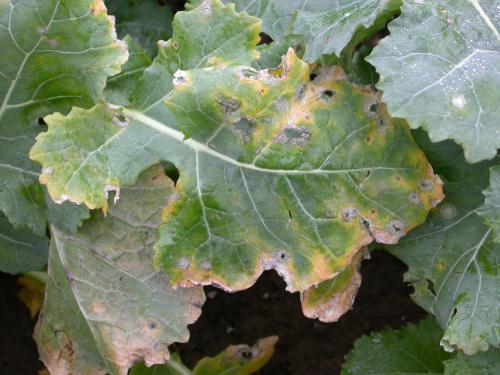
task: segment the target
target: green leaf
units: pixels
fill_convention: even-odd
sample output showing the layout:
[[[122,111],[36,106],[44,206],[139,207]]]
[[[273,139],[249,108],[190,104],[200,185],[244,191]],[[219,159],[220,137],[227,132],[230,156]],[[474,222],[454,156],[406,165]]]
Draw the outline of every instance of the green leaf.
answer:
[[[436,316],[438,322],[445,330],[441,343],[447,350],[461,349],[468,355],[487,350],[490,345],[499,347],[500,313],[497,302],[500,279],[500,245],[493,241],[492,229],[485,225],[476,211],[483,203],[485,197],[480,193],[488,184],[489,167],[500,160],[498,159],[473,165],[467,164],[459,147],[449,141],[433,144],[419,132],[420,144],[437,173],[444,179],[446,199],[430,214],[426,224],[418,228],[388,250],[408,265],[409,271],[404,277],[415,286],[415,292],[412,296],[417,303]]]
[[[292,28],[292,33],[304,37],[306,47],[303,58],[305,61],[312,62],[319,60],[322,54],[333,54],[339,56],[343,50],[353,38],[361,40],[372,33],[367,31],[375,25],[376,29],[381,28],[399,11],[402,1],[398,0],[381,1],[377,0],[337,0],[326,9],[322,11],[316,8],[311,11],[300,9],[295,16]]]
[[[351,309],[362,280],[362,277],[359,271],[363,258],[370,258],[367,249],[361,249],[353,258],[350,265],[336,277],[312,287],[301,294],[301,303],[303,312],[308,318],[317,319],[324,322],[336,322],[340,317]]]
[[[500,373],[500,350],[496,349],[490,349],[490,351],[478,353],[473,356],[467,356],[460,352],[453,358],[445,361],[445,370],[444,375],[496,375]]]
[[[187,324],[193,323],[201,312],[200,308],[204,300],[202,288],[195,288],[172,290],[167,278],[152,268],[153,245],[156,239],[162,209],[173,194],[173,184],[164,174],[162,168],[156,167],[143,173],[137,184],[122,191],[122,201],[111,207],[106,217],[97,212],[76,235],[67,234],[53,227],[49,261],[46,300],[35,331],[35,336],[42,359],[52,375],[65,374],[116,374],[125,375],[136,360],[143,359],[149,365],[163,362],[169,358],[168,345],[176,341],[185,342],[188,338]]]
[[[255,345],[251,347],[247,345],[236,345],[230,346],[221,353],[214,357],[207,357],[203,358],[198,362],[193,371],[190,370],[183,365],[178,355],[174,354],[170,360],[164,364],[147,367],[141,363],[134,366],[129,375],[223,375],[250,375],[260,370],[270,359],[274,352],[274,347],[278,339],[275,335],[257,341]]]
[[[108,13],[116,17],[116,29],[120,38],[124,38],[129,34],[143,46],[151,57],[156,51],[156,44],[158,40],[165,40],[169,38],[172,32],[172,22],[173,14],[169,7],[165,5],[161,5],[158,0],[104,0],[108,9]]]
[[[478,214],[482,216],[488,225],[493,229],[494,237],[494,241],[500,244],[500,166],[496,165],[490,169],[490,186],[482,192],[486,196],[484,204],[477,210]]]
[[[47,261],[48,241],[46,237],[41,237],[34,235],[32,231],[22,228],[16,228],[4,217],[0,214],[0,271],[14,274],[34,270],[41,270],[45,265]]]
[[[500,76],[497,71],[500,64],[500,19],[498,15],[498,2],[494,0],[421,1],[411,0],[404,3],[401,16],[389,25],[390,36],[382,40],[369,59],[375,66],[381,78],[378,86],[384,93],[383,97],[392,116],[406,118],[412,128],[425,128],[433,142],[452,139],[463,147],[467,161],[474,162],[494,158],[500,145],[500,127],[498,121],[500,94]]]
[[[254,346],[250,347],[247,345],[238,345],[230,346],[214,358],[206,357],[198,362],[193,371],[193,375],[250,375],[260,370],[270,359],[274,352],[274,347],[279,338],[276,335],[258,340]]]
[[[307,1],[301,0],[289,0],[285,1],[279,0],[256,0],[252,1],[244,0],[223,0],[224,3],[233,3],[238,12],[245,12],[252,16],[262,19],[262,31],[278,42],[286,35],[294,13],[298,10],[325,11],[332,7],[331,2],[323,0],[311,0]],[[204,0],[189,0],[185,5],[188,10],[200,5]]]
[[[389,329],[381,332],[362,337],[354,342],[354,349],[348,355],[342,369],[341,375],[393,375],[397,374],[418,375],[497,375],[500,370],[500,349],[491,349],[487,352],[482,352],[472,356],[468,356],[460,352],[453,354],[445,352],[443,348],[439,346],[439,341],[442,331],[436,322],[432,317],[428,317],[417,325],[409,324],[398,330]]]
[[[164,100],[172,89],[173,74],[179,69],[188,69],[204,67],[230,62],[250,65],[254,61],[258,59],[259,55],[255,48],[259,41],[260,19],[243,14],[237,14],[232,4],[225,6],[218,0],[211,0],[188,12],[179,12],[175,15],[173,23],[173,36],[168,42],[160,41],[158,55],[154,60],[151,66],[146,69],[130,99],[131,103],[130,107],[144,113],[153,118],[175,127],[175,121],[164,105]]]
[[[275,268],[284,276],[290,291],[301,291],[335,276],[346,268],[357,251],[375,239],[384,243],[395,243],[407,232],[424,221],[430,208],[442,198],[441,183],[414,142],[405,124],[388,117],[376,94],[366,88],[350,85],[338,68],[324,69],[313,82],[309,79],[310,68],[290,51],[279,68],[260,72],[249,67],[232,64],[177,72],[174,78],[175,88],[167,100],[180,131],[137,111],[127,109],[113,110],[100,105],[89,111],[74,109],[67,117],[57,114],[46,117],[50,130],[40,136],[30,155],[52,173],[41,176],[54,198],[82,202],[93,208],[107,208],[106,192],[134,182],[138,172],[162,159],[173,163],[180,171],[176,199],[169,202],[157,247],[156,264],[165,269],[175,284],[185,285],[214,283],[229,290],[240,290],[249,287],[265,269]]]
[[[142,363],[138,363],[131,368],[129,375],[190,375],[193,373],[188,368],[183,365],[181,359],[176,353],[172,353],[171,357],[165,364],[155,365],[148,367]]]
[[[56,110],[66,112],[74,105],[90,107],[99,99],[108,76],[118,73],[120,65],[126,60],[126,47],[115,39],[112,22],[106,14],[102,1],[80,0],[48,0],[41,2],[30,0],[21,0],[14,2],[5,1],[0,4],[0,43],[3,51],[0,58],[0,209],[16,227],[27,226],[39,235],[45,234],[46,227],[44,191],[37,184],[39,168],[27,159],[27,153],[41,127],[37,124],[38,118]]]
[[[144,75],[144,70],[151,65],[151,59],[143,48],[130,36],[125,36],[124,41],[128,46],[129,57],[126,63],[123,65],[120,73],[109,78],[106,85],[105,92],[106,99],[110,102],[122,105],[129,105],[130,96],[134,93],[140,79]]]
[[[434,375],[443,374],[444,370],[443,362],[451,357],[451,353],[447,353],[438,345],[442,332],[440,328],[433,318],[429,317],[417,324],[409,324],[398,330],[389,329],[359,338],[354,344],[354,348],[348,355],[342,369],[341,375],[392,375],[396,374],[419,375]]]

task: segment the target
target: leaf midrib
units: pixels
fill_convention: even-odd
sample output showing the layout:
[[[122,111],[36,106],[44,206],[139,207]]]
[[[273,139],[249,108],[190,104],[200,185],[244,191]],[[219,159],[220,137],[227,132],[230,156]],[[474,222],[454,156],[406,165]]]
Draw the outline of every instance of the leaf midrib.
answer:
[[[192,138],[186,139],[183,133],[171,128],[160,122],[142,113],[113,104],[108,105],[113,109],[119,109],[127,116],[159,132],[164,134],[189,147],[196,152],[200,152],[211,156],[243,169],[251,170],[259,172],[276,174],[281,175],[307,175],[305,174],[318,175],[349,174],[347,173],[380,170],[388,170],[392,171],[403,170],[414,170],[413,168],[383,167],[369,167],[348,169],[330,170],[319,169],[303,170],[295,170],[273,169],[259,167],[253,164],[243,163],[233,159],[208,147],[208,146]]]

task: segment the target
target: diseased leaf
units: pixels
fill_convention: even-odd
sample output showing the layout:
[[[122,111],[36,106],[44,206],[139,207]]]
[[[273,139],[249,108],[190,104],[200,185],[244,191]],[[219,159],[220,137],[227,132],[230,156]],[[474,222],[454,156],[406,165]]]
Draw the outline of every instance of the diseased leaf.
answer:
[[[478,210],[478,214],[482,216],[488,225],[492,228],[495,242],[500,243],[500,166],[496,165],[490,169],[490,186],[482,192],[485,196],[485,203]]]
[[[351,309],[359,288],[361,285],[362,277],[359,271],[363,258],[370,258],[367,249],[361,249],[353,258],[350,265],[336,277],[330,280],[321,283],[317,286],[312,287],[301,294],[301,299],[302,309],[306,317],[314,319],[316,318],[324,322],[334,322]]]
[[[125,36],[130,35],[136,39],[143,48],[152,56],[156,51],[156,44],[158,40],[165,40],[170,37],[172,30],[172,22],[173,14],[169,7],[165,5],[161,5],[159,1],[155,0],[104,0],[108,9],[108,13],[116,17],[116,29],[120,38],[125,38]]]
[[[95,214],[76,235],[67,234],[53,227],[49,263],[46,300],[35,331],[35,336],[42,359],[52,375],[65,374],[125,374],[135,361],[142,359],[149,365],[163,362],[169,358],[168,345],[176,341],[188,341],[188,331],[186,325],[195,321],[201,312],[200,308],[204,300],[202,288],[172,290],[167,278],[152,268],[153,245],[156,240],[156,231],[161,219],[161,210],[172,196],[173,183],[164,176],[162,168],[156,167],[143,173],[137,184],[122,191],[123,200],[111,207],[106,217],[99,213]]]
[[[392,375],[397,374],[420,375],[496,375],[500,370],[500,350],[491,348],[488,352],[479,353],[473,356],[467,356],[460,352],[455,354],[447,353],[439,344],[442,331],[433,317],[428,317],[417,325],[409,324],[398,330],[391,329],[361,337],[354,344],[354,348],[347,357],[342,369],[341,375]]]
[[[175,121],[165,106],[163,101],[172,89],[173,74],[179,69],[188,69],[204,67],[230,62],[249,65],[259,57],[259,53],[255,49],[258,42],[261,20],[244,14],[235,13],[234,5],[225,6],[218,0],[211,0],[188,12],[179,12],[175,15],[173,23],[173,36],[168,42],[160,41],[158,55],[153,61],[152,65],[146,69],[130,99],[131,103],[130,107],[143,113],[170,126],[175,127]]]
[[[332,54],[339,56],[352,39],[361,40],[372,33],[367,30],[373,27],[380,28],[398,12],[402,2],[401,0],[388,0],[384,1],[376,0],[338,0],[324,2],[329,4],[328,8],[322,11],[313,8],[311,12],[300,8],[296,15],[292,27],[292,34],[303,36],[306,46],[303,59],[309,62],[314,62],[320,59],[321,55]]]
[[[421,375],[434,375],[443,374],[444,370],[443,362],[451,357],[451,353],[446,353],[439,345],[439,341],[442,334],[440,327],[432,317],[428,317],[417,325],[411,323],[398,330],[389,329],[359,338],[354,344],[354,348],[348,355],[342,369],[341,375],[392,375],[396,374]]]
[[[247,345],[238,345],[230,346],[214,358],[206,357],[199,361],[193,370],[193,375],[217,375],[221,374],[230,375],[250,375],[260,370],[270,359],[274,352],[274,346],[278,340],[278,336],[272,336],[258,340],[256,344],[251,347]]]
[[[466,161],[473,162],[493,158],[500,147],[500,126],[498,120],[500,112],[500,92],[498,88],[500,84],[500,20],[497,0],[466,0],[448,1],[442,0],[424,1],[410,0],[403,4],[401,16],[389,24],[390,36],[384,38],[374,50],[369,60],[376,68],[381,77],[379,87],[384,93],[383,98],[393,116],[406,118],[412,128],[425,128],[433,142],[452,139],[464,147]]]
[[[278,339],[275,335],[257,341],[255,345],[251,347],[247,345],[236,345],[230,346],[221,353],[214,357],[207,357],[203,358],[198,362],[193,371],[190,370],[183,365],[178,355],[174,353],[169,361],[164,364],[147,367],[141,363],[134,366],[131,370],[129,375],[229,375],[250,375],[260,370],[270,359],[274,352],[274,347]]]
[[[18,297],[30,311],[31,318],[33,319],[39,312],[42,307],[44,296],[47,276],[46,272],[27,272],[18,277],[18,284],[22,286],[18,293]]]
[[[41,270],[47,262],[48,240],[45,236],[41,237],[34,235],[32,231],[24,228],[16,228],[4,217],[0,214],[0,271],[13,274],[35,270]]]
[[[395,243],[408,231],[425,220],[428,210],[442,198],[441,183],[412,139],[404,123],[390,118],[371,90],[349,84],[338,68],[324,69],[312,83],[309,78],[310,67],[296,57],[291,49],[279,68],[262,72],[235,64],[177,72],[174,78],[175,89],[167,102],[181,132],[138,111],[122,109],[128,126],[115,125],[119,112],[100,105],[89,111],[74,109],[67,117],[57,114],[46,117],[50,130],[40,136],[30,155],[52,173],[41,176],[54,198],[83,202],[93,208],[106,207],[106,191],[132,183],[142,169],[161,160],[171,161],[180,170],[180,177],[177,183],[177,198],[169,203],[158,244],[156,261],[177,285],[216,284],[230,290],[240,290],[249,287],[265,269],[275,268],[285,279],[291,291],[301,291],[335,276],[349,265],[354,254],[374,239],[384,243]]]
[[[66,112],[74,105],[90,107],[99,99],[107,77],[119,72],[119,68],[126,58],[126,47],[115,39],[112,23],[101,0],[47,0],[42,2],[31,0],[21,0],[14,2],[4,1],[0,3],[0,44],[3,50],[0,60],[0,208],[16,227],[27,226],[40,236],[45,233],[47,223],[44,192],[37,182],[39,168],[26,158],[28,151],[34,142],[34,138],[41,129],[37,119],[56,110]]]
[[[418,304],[436,316],[438,323],[446,330],[440,344],[448,350],[460,349],[468,355],[487,350],[490,345],[499,347],[500,313],[497,302],[500,283],[500,245],[493,241],[492,229],[484,225],[476,210],[483,204],[484,198],[481,192],[487,185],[490,165],[500,162],[498,158],[493,161],[470,165],[465,162],[460,148],[449,142],[433,144],[419,132],[420,147],[425,151],[435,170],[444,180],[446,199],[430,214],[426,224],[418,228],[388,250],[408,265],[409,271],[404,278],[413,284],[416,292],[411,296]]]

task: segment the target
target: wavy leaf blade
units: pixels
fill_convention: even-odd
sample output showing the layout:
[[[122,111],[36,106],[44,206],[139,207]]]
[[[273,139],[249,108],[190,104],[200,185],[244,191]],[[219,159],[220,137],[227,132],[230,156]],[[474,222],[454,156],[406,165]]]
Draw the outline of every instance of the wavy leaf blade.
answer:
[[[53,228],[49,265],[46,300],[35,331],[35,337],[43,360],[52,374],[85,373],[125,375],[134,362],[142,358],[149,365],[163,362],[169,358],[168,346],[175,341],[186,341],[189,335],[186,325],[195,321],[201,312],[200,308],[204,301],[204,295],[200,288],[172,290],[168,279],[152,268],[153,245],[156,239],[156,231],[161,219],[161,211],[172,192],[172,183],[164,176],[162,168],[156,167],[143,173],[137,184],[122,191],[124,199],[110,210],[106,218],[96,213],[77,234],[72,235]]]
[[[474,165],[467,164],[459,148],[450,142],[432,144],[422,133],[418,133],[420,147],[424,149],[436,171],[445,180],[444,191],[447,198],[430,214],[427,222],[388,250],[408,265],[409,271],[404,278],[415,286],[415,292],[412,297],[417,303],[436,316],[437,321],[445,331],[441,343],[447,350],[460,349],[469,355],[486,350],[491,346],[499,347],[500,312],[495,302],[500,279],[500,265],[498,261],[500,253],[500,245],[493,241],[492,229],[483,223],[476,210],[484,203],[484,196],[480,193],[488,184],[489,167],[498,162],[498,159]]]
[[[382,40],[368,59],[376,68],[381,77],[378,87],[384,92],[384,98],[391,115],[407,119],[411,127],[425,129],[434,142],[452,139],[463,147],[467,161],[474,162],[494,158],[500,145],[500,127],[498,121],[500,94],[498,89],[500,82],[497,68],[500,64],[500,19],[498,15],[498,0],[423,1],[404,2],[401,16],[389,24],[390,36]]]

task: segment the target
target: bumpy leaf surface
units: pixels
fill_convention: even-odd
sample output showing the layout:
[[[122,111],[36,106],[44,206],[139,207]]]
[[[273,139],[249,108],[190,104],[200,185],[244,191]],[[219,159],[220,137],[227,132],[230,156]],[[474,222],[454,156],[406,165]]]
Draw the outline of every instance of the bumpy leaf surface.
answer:
[[[380,28],[399,11],[401,0],[382,1],[378,0],[337,0],[324,2],[330,4],[324,12],[314,8],[310,11],[300,9],[294,19],[292,30],[293,34],[302,36],[305,40],[305,50],[303,60],[311,62],[317,61],[324,54],[334,54],[338,56],[356,34],[359,33],[356,39],[362,39],[365,31],[377,23]]]
[[[45,237],[40,237],[33,234],[29,229],[13,227],[11,223],[4,217],[0,215],[0,271],[14,274],[34,270],[41,270],[47,261],[48,245],[48,239]]]
[[[495,166],[490,169],[490,186],[483,193],[485,196],[485,201],[482,207],[478,208],[478,213],[483,217],[486,222],[492,229],[494,233],[494,240],[498,243],[500,243],[500,166]]]
[[[496,0],[467,0],[447,1],[443,0],[423,1],[405,1],[401,16],[389,25],[390,36],[382,40],[369,59],[376,67],[381,77],[379,87],[384,93],[383,97],[392,116],[406,118],[412,128],[423,127],[434,142],[452,138],[464,148],[466,158],[470,163],[493,158],[500,146],[500,105],[500,32],[500,3]]]
[[[115,16],[115,20],[116,30],[120,38],[130,35],[139,42],[141,46],[147,50],[150,56],[156,53],[156,44],[158,40],[165,40],[170,37],[172,30],[172,22],[173,14],[169,7],[156,0],[105,0],[109,15]]]
[[[433,144],[421,136],[420,146],[424,149],[436,172],[442,176],[445,182],[445,194],[447,198],[430,214],[426,224],[418,228],[389,250],[407,264],[410,269],[405,278],[415,286],[414,300],[427,310],[435,315],[439,323],[445,330],[441,343],[447,350],[460,349],[469,354],[487,350],[489,345],[499,346],[500,314],[498,307],[498,292],[500,285],[500,244],[493,242],[493,230],[482,222],[476,211],[483,203],[485,197],[480,193],[488,184],[489,167],[499,160],[472,165],[466,163],[459,147],[450,142]]]
[[[186,325],[195,321],[201,312],[200,308],[204,300],[202,288],[195,288],[172,290],[168,278],[152,269],[153,246],[157,236],[157,228],[161,220],[161,210],[172,196],[173,184],[163,173],[162,167],[155,167],[143,173],[137,184],[122,191],[123,199],[110,209],[106,217],[97,212],[74,236],[53,228],[49,260],[49,270],[46,300],[35,331],[35,337],[43,360],[52,374],[117,374],[124,375],[136,360],[143,359],[149,365],[163,362],[169,358],[168,345],[176,341],[188,341],[188,331]]]
[[[17,2],[1,1],[0,6],[0,44],[3,50],[0,59],[0,208],[15,226],[25,225],[40,235],[45,233],[46,224],[45,199],[43,190],[37,183],[39,168],[27,158],[27,152],[34,142],[34,137],[42,129],[37,122],[38,118],[54,111],[67,111],[74,105],[89,107],[100,97],[107,77],[118,72],[120,65],[126,60],[126,47],[115,39],[112,21],[108,17],[102,1],[80,0],[49,0],[41,2],[32,0],[22,0]]]
[[[467,356],[460,352],[453,354],[445,352],[443,348],[439,346],[439,341],[442,331],[439,326],[433,318],[429,317],[416,325],[410,324],[398,330],[388,330],[362,337],[355,342],[353,351],[347,357],[340,375],[393,375],[397,374],[418,375],[496,375],[500,370],[500,350],[494,349],[471,356]]]
[[[392,375],[397,374],[420,375],[432,375],[443,374],[444,370],[443,361],[450,358],[451,354],[446,352],[438,345],[442,332],[439,326],[433,318],[430,317],[422,321],[418,325],[410,324],[399,330],[390,329],[362,337],[354,342],[354,348],[346,358],[341,374],[346,375]]]
[[[377,96],[367,89],[351,85],[339,69],[325,69],[314,82],[309,79],[310,68],[290,51],[278,69],[259,71],[241,65],[227,65],[177,72],[174,78],[175,89],[167,101],[181,132],[138,111],[122,110],[129,126],[116,125],[117,112],[99,105],[90,111],[74,109],[67,118],[58,114],[46,117],[50,131],[40,136],[30,155],[52,172],[43,176],[53,197],[86,203],[90,207],[106,207],[105,191],[133,182],[137,174],[147,166],[163,159],[179,167],[178,198],[169,204],[157,249],[157,264],[166,269],[173,282],[182,285],[214,283],[228,289],[237,290],[249,287],[265,269],[274,268],[287,280],[289,291],[303,290],[335,276],[347,267],[356,251],[375,239],[384,243],[394,243],[408,231],[425,220],[428,210],[442,198],[441,184],[423,155],[415,145],[405,125],[388,117]]]

